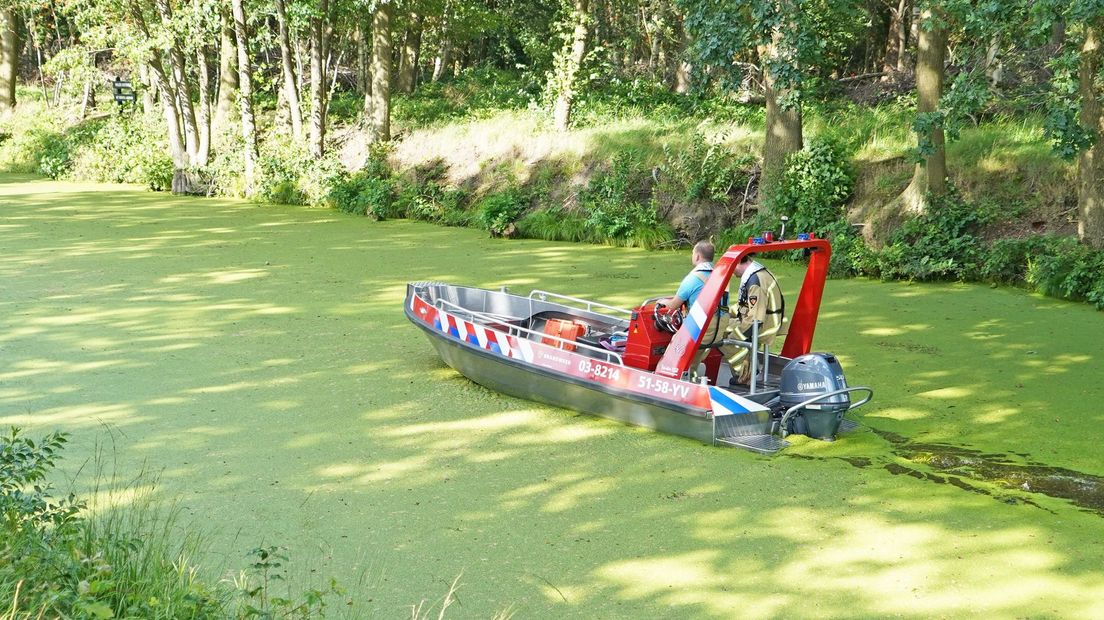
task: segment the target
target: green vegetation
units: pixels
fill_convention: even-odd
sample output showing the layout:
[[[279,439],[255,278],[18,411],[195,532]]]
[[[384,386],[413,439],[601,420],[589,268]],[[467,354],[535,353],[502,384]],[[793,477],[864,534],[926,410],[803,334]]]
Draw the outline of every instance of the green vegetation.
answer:
[[[159,473],[147,496],[164,507],[178,506],[171,558],[192,526],[202,532],[205,553],[188,553],[202,583],[215,585],[244,565],[256,589],[260,547],[285,571],[269,596],[301,602],[336,579],[346,594],[327,596],[326,617],[406,617],[421,601],[435,618],[452,581],[462,575],[446,617],[490,617],[507,610],[520,617],[729,618],[736,607],[774,616],[805,609],[827,617],[1099,616],[1104,545],[1099,542],[1102,415],[1087,403],[1099,402],[1101,314],[1087,307],[1004,287],[846,279],[829,281],[814,346],[838,354],[851,383],[874,386],[877,399],[857,417],[869,428],[828,444],[802,438],[776,459],[716,447],[494,394],[449,370],[400,311],[407,281],[439,279],[523,293],[537,287],[626,306],[674,289],[687,270],[687,253],[490,238],[486,232],[395,220],[377,222],[333,211],[151,193],[135,187],[64,183],[4,175],[0,179],[5,244],[0,252],[0,424],[22,426],[34,440],[58,427],[73,433],[52,480],[94,505],[94,482],[78,471],[96,455],[95,437],[114,433],[111,467],[125,483],[144,470]],[[792,303],[802,266],[771,264]],[[122,493],[98,503],[104,514],[132,505]]]

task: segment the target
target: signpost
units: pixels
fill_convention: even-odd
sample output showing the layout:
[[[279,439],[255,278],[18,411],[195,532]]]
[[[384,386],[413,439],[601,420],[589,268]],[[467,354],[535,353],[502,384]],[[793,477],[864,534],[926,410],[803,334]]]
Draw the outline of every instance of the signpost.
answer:
[[[112,82],[115,102],[121,105],[128,103],[132,103],[136,101],[136,94],[131,81],[116,77]]]

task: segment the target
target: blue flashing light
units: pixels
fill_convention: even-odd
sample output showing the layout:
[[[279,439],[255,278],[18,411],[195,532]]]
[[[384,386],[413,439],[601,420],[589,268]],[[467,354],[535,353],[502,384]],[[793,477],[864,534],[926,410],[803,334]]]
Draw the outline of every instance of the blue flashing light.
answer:
[[[800,241],[806,241],[810,240],[810,234],[808,233],[798,233],[797,236],[797,240]]]
[[[753,244],[757,245],[761,245],[765,244],[765,241],[763,237],[754,237],[753,240]]]

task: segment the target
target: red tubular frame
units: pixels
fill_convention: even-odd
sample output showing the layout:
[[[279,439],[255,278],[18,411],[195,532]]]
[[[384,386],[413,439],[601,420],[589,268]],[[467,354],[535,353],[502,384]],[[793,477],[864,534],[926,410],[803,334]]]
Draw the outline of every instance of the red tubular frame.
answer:
[[[830,243],[822,239],[780,241],[761,244],[743,244],[731,246],[714,265],[714,269],[695,303],[705,313],[706,319],[696,338],[691,335],[692,328],[689,316],[672,340],[656,369],[656,374],[679,379],[686,372],[706,333],[710,322],[715,315],[718,305],[740,259],[747,255],[804,249],[809,249],[809,259],[805,276],[789,322],[789,328],[781,353],[785,357],[792,358],[808,353],[811,349],[831,254]]]

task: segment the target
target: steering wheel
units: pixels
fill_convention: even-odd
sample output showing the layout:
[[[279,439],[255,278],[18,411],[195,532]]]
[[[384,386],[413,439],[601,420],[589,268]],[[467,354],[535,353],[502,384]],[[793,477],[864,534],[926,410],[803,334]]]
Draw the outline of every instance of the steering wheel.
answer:
[[[683,321],[683,315],[680,309],[668,309],[657,304],[653,315],[654,319],[654,323],[657,330],[674,334],[678,332],[682,325]]]

